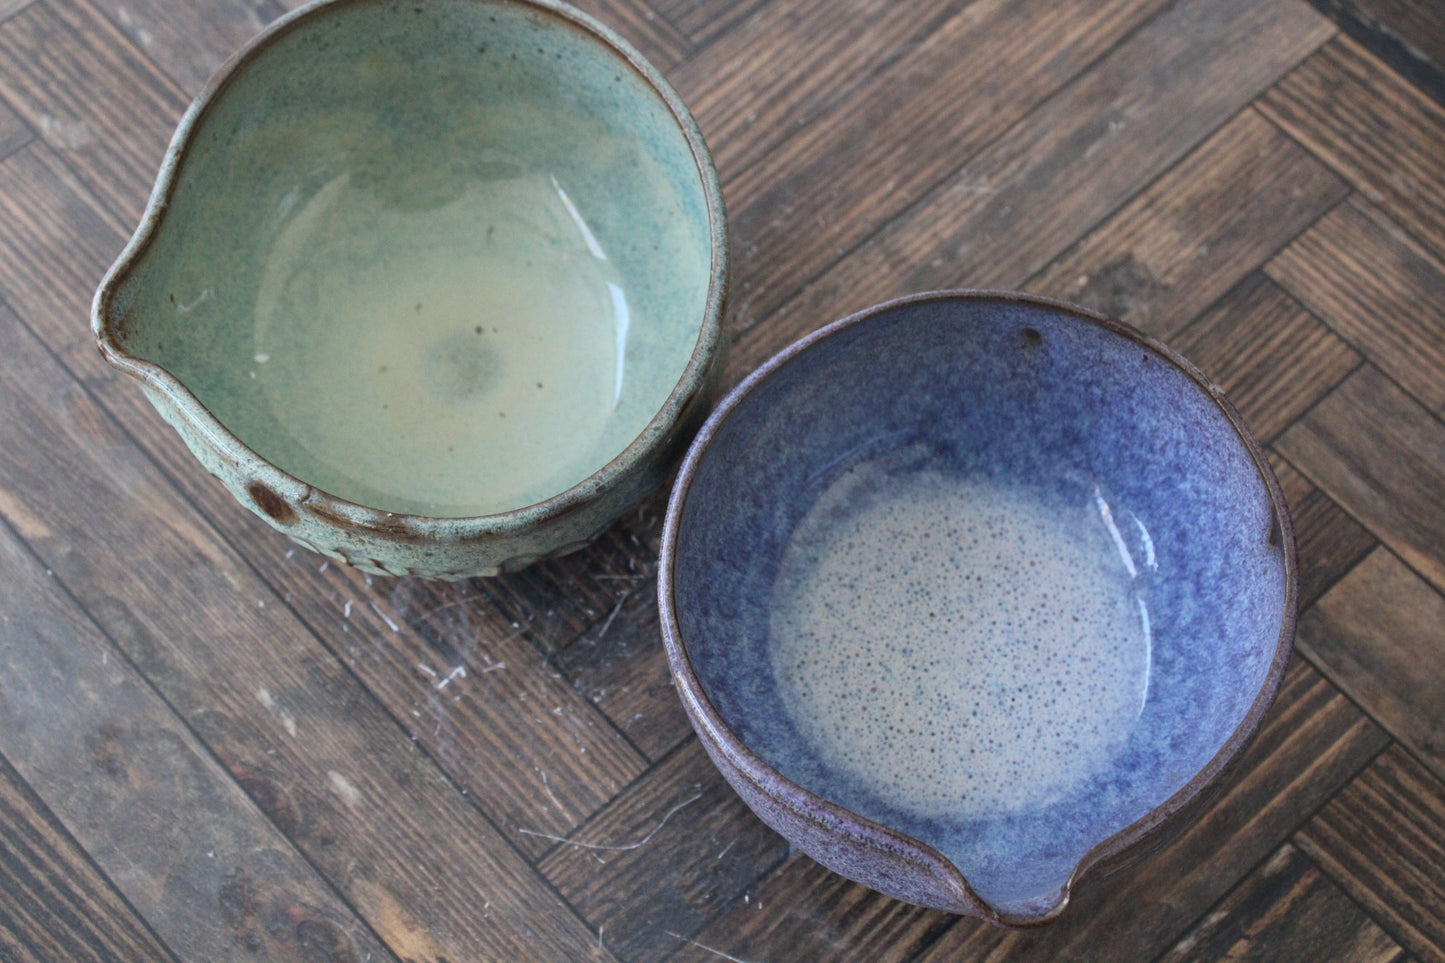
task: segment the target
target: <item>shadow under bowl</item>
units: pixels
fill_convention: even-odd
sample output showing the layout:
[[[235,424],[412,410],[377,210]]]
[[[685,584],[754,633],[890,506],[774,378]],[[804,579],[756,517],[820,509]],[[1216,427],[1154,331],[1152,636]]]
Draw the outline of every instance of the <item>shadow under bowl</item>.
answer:
[[[717,370],[727,265],[724,218],[716,175],[699,130],[676,94],[639,54],[595,20],[553,0],[321,0],[277,21],[224,66],[182,119],[142,224],[97,293],[92,322],[101,350],[114,365],[141,380],[151,402],[243,504],[298,542],[369,570],[455,578],[514,569],[544,555],[575,549],[663,482],[706,412],[706,394]]]
[[[1276,692],[1292,646],[1297,591],[1293,538],[1281,492],[1263,455],[1232,408],[1194,366],[1131,328],[1066,305],[1015,293],[943,292],[896,300],[840,321],[785,350],[737,387],[700,431],[681,469],[667,514],[659,588],[664,638],[679,692],[703,744],[726,778],[763,820],[826,866],[895,898],[1009,925],[1036,924],[1060,913],[1086,870],[1121,867],[1186,824],[1254,733]]]

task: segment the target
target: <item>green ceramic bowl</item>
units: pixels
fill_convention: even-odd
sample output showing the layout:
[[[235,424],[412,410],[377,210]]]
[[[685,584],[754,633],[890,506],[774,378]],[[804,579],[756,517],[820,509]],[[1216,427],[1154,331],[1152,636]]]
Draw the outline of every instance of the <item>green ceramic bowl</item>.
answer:
[[[149,398],[202,462],[249,508],[301,544],[368,570],[452,578],[506,571],[580,546],[661,483],[701,419],[719,361],[728,258],[717,178],[699,131],[675,92],[637,52],[595,20],[552,0],[319,0],[276,22],[230,61],[187,112],[169,149],[142,224],[96,294],[92,324],[104,356],[141,382]]]

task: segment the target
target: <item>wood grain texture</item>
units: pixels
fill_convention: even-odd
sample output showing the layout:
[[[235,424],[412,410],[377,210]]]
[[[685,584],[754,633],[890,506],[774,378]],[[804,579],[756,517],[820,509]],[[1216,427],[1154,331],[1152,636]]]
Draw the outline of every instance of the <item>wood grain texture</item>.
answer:
[[[1372,365],[1360,368],[1279,439],[1275,446],[1293,465],[1440,590],[1445,588],[1445,426]]]
[[[656,595],[656,578],[652,577],[628,584],[627,594],[600,624],[583,634],[555,657],[559,669],[614,722],[649,759],[660,760],[693,732],[674,686],[662,640]]]
[[[1008,287],[1021,284],[1187,153],[1277,77],[1329,37],[1329,26],[1303,4],[1260,5],[1234,0],[1199,0],[1175,5],[1124,40],[1096,64],[965,163],[919,201],[783,306],[764,328],[746,333],[735,346],[733,370],[746,370],[803,333],[854,310],[908,292],[953,286]],[[779,255],[768,268],[806,279],[810,272]],[[776,198],[772,207],[786,206],[787,198]],[[828,221],[830,233],[839,234],[836,222]]]
[[[1216,960],[1264,962],[1307,959],[1323,963],[1402,963],[1408,954],[1295,847],[1287,843],[1245,880],[1193,930],[1160,959],[1159,963],[1204,963]]]
[[[0,894],[0,958],[10,963],[41,963],[64,960],[74,963],[104,963],[115,960],[176,960],[8,762],[0,758]]]
[[[375,578],[322,561],[298,548],[269,574],[276,591],[289,591],[291,604],[311,613],[309,625],[483,814],[494,822],[511,845],[532,859],[548,848],[539,837],[523,833],[567,834],[643,773],[647,762],[560,673],[547,669],[543,656],[524,638],[521,630],[468,592],[455,597],[421,580]],[[240,519],[234,529],[249,545],[253,519]]]
[[[0,22],[28,6],[34,0],[0,0]]]
[[[1244,110],[1116,214],[1027,283],[1030,290],[1079,303],[1132,324],[1150,334],[1166,340],[1297,235],[1347,194],[1345,183],[1253,110]]]
[[[590,823],[563,841],[539,864],[544,874],[598,932],[598,939],[625,960],[654,961],[667,959],[712,916],[746,892],[756,878],[784,860],[788,844],[760,822],[723,780],[694,739],[662,761]]]
[[[922,963],[936,963],[977,958],[991,961],[1044,960],[1130,963],[1152,958],[1175,944],[1204,912],[1290,837],[1303,815],[1329,799],[1386,745],[1387,736],[1318,672],[1297,660],[1289,669],[1277,701],[1253,745],[1245,752],[1218,800],[1180,837],[1140,864],[1113,878],[1082,888],[1062,917],[1042,929],[1006,932],[963,918],[918,960]]]
[[[1353,197],[1326,216],[1267,264],[1267,273],[1368,358],[1439,415],[1445,412],[1445,380],[1438,376],[1445,363],[1445,265],[1406,235],[1378,209]]]
[[[0,159],[7,157],[23,147],[33,139],[33,132],[19,115],[2,100],[0,100]]]
[[[0,207],[5,229],[0,232],[0,296],[51,345],[64,349],[84,346],[83,357],[91,373],[103,379],[114,378],[96,352],[86,324],[89,297],[106,268],[122,248],[126,236],[118,219],[103,208],[74,177],[58,154],[43,143],[34,143],[0,162]]]
[[[977,47],[985,38],[970,27],[981,15],[998,17],[993,4],[960,2],[905,4],[880,0],[804,0],[779,2],[764,3],[753,15],[676,69],[673,78],[695,113],[707,137],[724,184],[726,197],[735,213],[752,200],[748,189],[733,187],[737,177],[795,137],[837,137],[835,126],[849,122],[835,112],[857,99],[889,96],[889,82],[905,64],[914,89],[931,82],[948,83],[938,52],[951,39],[965,47]],[[918,45],[941,30],[932,58]],[[750,179],[755,191],[766,186]],[[961,8],[974,13],[955,17]]]
[[[1173,347],[1202,369],[1228,395],[1260,442],[1266,444],[1307,411],[1360,364],[1362,359],[1348,344],[1261,273],[1249,276],[1170,341]]]
[[[330,562],[291,544],[237,507],[226,493],[195,472],[180,453],[175,467],[182,488],[212,502],[226,539],[246,554],[288,605],[307,614],[307,624],[472,802],[524,856],[537,857],[546,847],[520,830],[567,834],[644,771],[646,761],[562,675],[546,668],[544,654],[529,642],[523,623],[508,618],[482,591],[488,580],[438,586],[421,580],[374,577]],[[147,447],[169,444],[168,429],[157,425],[156,436],[142,435]],[[123,392],[132,385],[109,386]]]
[[[623,599],[635,596],[638,584],[654,577],[668,492],[666,485],[644,500],[636,510],[626,515],[583,552],[543,561],[515,575],[472,580],[470,584],[477,591],[484,591],[501,612],[524,630],[525,637],[541,652],[552,653],[571,643],[582,633],[606,621]]]
[[[266,25],[286,11],[274,0],[196,0],[183,4],[168,0],[93,0],[94,4],[141,51],[188,97],[194,97],[206,81],[223,62]]]
[[[0,24],[0,94],[52,148],[72,161],[72,170],[109,208],[130,224],[138,221],[170,134],[186,103],[185,96],[132,47],[123,34],[84,0],[39,0]]]
[[[64,371],[13,321],[0,327],[7,364],[0,387],[0,449],[35,453],[25,460],[0,460],[0,489],[10,494],[6,515],[56,574],[256,802],[400,956],[415,958],[606,959],[577,921],[503,837],[423,754],[380,704],[169,485],[149,460]]]
[[[1438,6],[1433,0],[1312,0],[1314,5],[1338,24],[1344,32],[1389,64],[1391,68],[1438,102],[1445,104],[1445,35]]]
[[[965,8],[849,97],[824,111],[723,184],[733,214],[739,282],[733,303],[740,327],[748,328],[767,316],[801,285],[956,173],[963,163],[1070,80],[1161,6],[1156,0],[1088,6],[1085,13],[1040,0],[1017,3],[992,2]],[[961,182],[967,190],[994,191],[999,184],[971,175]],[[1053,125],[1064,118],[1051,116],[1044,122]]]
[[[1259,109],[1344,177],[1364,195],[1436,252],[1445,249],[1445,161],[1438,147],[1445,134],[1445,107],[1427,98],[1348,37],[1338,37],[1259,98]]]
[[[495,602],[498,581],[521,582],[523,577],[435,586],[415,579],[377,578],[339,566],[291,544],[253,518],[191,464],[184,450],[165,454],[183,491],[210,507],[224,537],[241,549],[286,603],[306,615],[307,624],[349,670],[370,688],[417,746],[425,750],[469,800],[497,826],[513,846],[532,859],[548,848],[538,838],[520,831],[566,834],[642,772],[645,760],[563,676],[547,667],[545,652],[528,640],[540,627]],[[147,447],[162,451],[175,440],[158,422],[140,435]],[[130,384],[107,385],[103,397],[113,403],[135,389]],[[560,609],[565,595],[554,588],[549,596]]]
[[[720,37],[736,33],[738,25],[749,17],[778,4],[764,0],[744,0],[732,3],[719,3],[708,0],[650,0],[650,6],[696,46],[702,48]]]
[[[836,875],[802,853],[797,853],[761,880],[671,957],[668,963],[716,963],[717,958],[767,959],[772,948],[786,945],[797,960],[826,960],[835,963],[897,963],[912,959],[954,922],[953,916],[894,901]],[[807,891],[810,899],[800,904],[794,894]]]
[[[1403,750],[1393,746],[1339,794],[1296,835],[1295,842],[1353,898],[1369,909],[1374,918],[1422,963],[1445,962],[1445,876],[1439,871],[1445,860],[1445,786]]]
[[[1445,610],[1445,599],[1386,549],[1376,549],[1301,617],[1297,645],[1307,657],[1434,772],[1437,778],[1445,779]]]
[[[383,960],[390,956],[258,810],[134,668],[75,605],[57,578],[21,546],[11,529],[35,543],[50,538],[42,513],[18,504],[10,476],[0,484],[8,529],[0,528],[0,671],[0,749],[157,934],[182,958],[223,961],[256,959],[360,961],[368,952]],[[28,351],[15,351],[14,335],[6,333],[6,357],[33,363]],[[307,956],[324,943],[332,949],[324,955]]]
[[[1270,461],[1285,497],[1295,532],[1299,565],[1299,609],[1303,611],[1378,546],[1379,542],[1364,526],[1350,516],[1282,457],[1270,451]]]

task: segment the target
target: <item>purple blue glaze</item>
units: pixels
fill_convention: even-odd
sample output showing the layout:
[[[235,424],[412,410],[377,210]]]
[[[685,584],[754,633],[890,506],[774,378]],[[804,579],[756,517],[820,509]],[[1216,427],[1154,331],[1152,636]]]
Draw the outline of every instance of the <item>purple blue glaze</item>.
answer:
[[[1007,918],[1042,916],[1062,902],[1075,867],[1095,847],[1146,817],[1243,744],[1278,681],[1294,618],[1288,524],[1266,465],[1199,375],[1130,330],[1030,298],[944,295],[905,300],[838,326],[738,389],[700,435],[675,492],[666,545],[664,607],[669,640],[728,733],[703,738],[714,758],[734,754],[732,736],[791,784],[931,847],[954,864],[978,896]],[[1098,758],[1027,798],[984,785],[1007,770],[996,765],[976,781],[951,782],[928,773],[921,752],[894,761],[899,781],[912,766],[917,785],[896,787],[862,762],[867,752],[829,749],[807,707],[850,684],[818,679],[800,699],[797,666],[779,670],[777,617],[809,575],[779,574],[797,561],[796,532],[825,545],[830,524],[851,539],[863,505],[941,486],[962,492],[998,490],[1014,502],[1093,518],[1095,549],[1118,574],[1121,604],[1139,607],[1144,663],[1126,658],[1134,708],[1097,742]],[[878,621],[887,659],[917,658],[896,618],[862,606],[851,610]],[[864,592],[900,571],[897,543],[857,578]],[[1009,725],[1061,725],[1059,713],[1024,710]],[[949,810],[938,794],[966,790],[974,801]],[[1026,740],[1011,730],[992,749],[1017,753]],[[917,649],[928,647],[928,612],[919,606]],[[834,674],[849,671],[846,658],[811,662]],[[866,493],[845,495],[860,470],[869,476]],[[863,732],[889,713],[859,714]],[[835,557],[828,592],[842,598]],[[776,805],[796,811],[804,804],[784,798]],[[916,693],[920,674],[903,672]]]

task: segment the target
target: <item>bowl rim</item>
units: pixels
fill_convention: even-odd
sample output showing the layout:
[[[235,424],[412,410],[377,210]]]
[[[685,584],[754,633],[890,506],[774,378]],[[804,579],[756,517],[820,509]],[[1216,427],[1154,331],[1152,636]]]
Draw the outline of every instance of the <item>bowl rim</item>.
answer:
[[[323,16],[345,15],[349,6],[374,5],[377,0],[312,0],[270,22],[216,70],[184,112],[167,148],[140,223],[100,283],[91,301],[91,334],[105,360],[169,399],[241,476],[280,493],[325,521],[384,539],[463,541],[523,533],[582,509],[612,489],[668,443],[670,435],[695,399],[708,391],[713,365],[723,346],[723,320],[729,292],[730,263],[726,213],[716,167],[697,122],[676,90],[638,50],[605,23],[561,0],[463,0],[479,7],[504,6],[530,8],[607,49],[633,70],[664,102],[692,154],[707,212],[710,253],[707,296],[696,324],[697,335],[686,363],[665,401],[621,451],[578,483],[539,502],[489,514],[448,516],[385,511],[335,495],[267,461],[220,421],[179,378],[158,363],[135,356],[122,346],[115,307],[122,282],[132,274],[156,237],[170,205],[197,129],[238,76],[282,37]],[[431,0],[381,0],[396,6],[414,6]]]
[[[1003,926],[1028,927],[1046,923],[1065,911],[1079,882],[1097,868],[1103,872],[1140,854],[1155,833],[1182,830],[1212,798],[1209,789],[1218,787],[1256,735],[1279,690],[1292,653],[1298,607],[1298,565],[1294,533],[1283,492],[1263,450],[1234,406],[1202,371],[1164,343],[1123,322],[1078,305],[1029,293],[992,289],[946,289],[906,295],[864,309],[819,328],[775,354],[740,382],[716,408],[695,437],[679,470],[666,511],[658,568],[660,623],[670,667],[684,705],[700,734],[704,729],[741,777],[800,817],[865,846],[912,852],[914,861],[957,888],[962,897],[952,911],[971,913]],[[910,836],[855,813],[801,786],[759,757],[728,726],[707,695],[693,667],[678,620],[674,581],[679,526],[690,488],[713,438],[728,418],[771,375],[816,344],[840,332],[909,304],[960,300],[1010,302],[1046,308],[1098,326],[1130,340],[1180,369],[1208,395],[1244,444],[1268,493],[1284,560],[1285,593],[1280,629],[1266,676],[1244,716],[1213,757],[1182,786],[1135,821],[1095,844],[1078,861],[1063,885],[1057,902],[1036,916],[999,911],[977,895],[960,870],[937,849]]]

